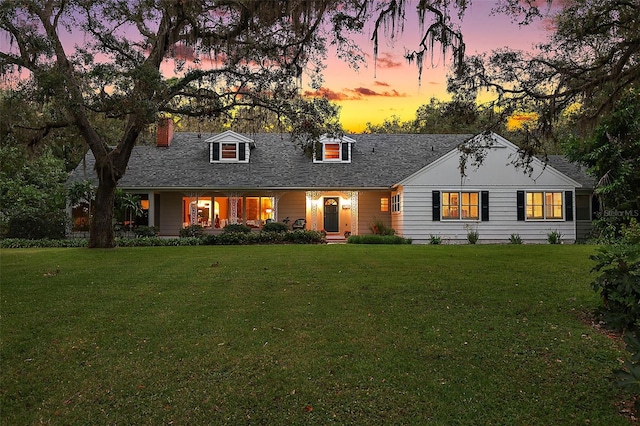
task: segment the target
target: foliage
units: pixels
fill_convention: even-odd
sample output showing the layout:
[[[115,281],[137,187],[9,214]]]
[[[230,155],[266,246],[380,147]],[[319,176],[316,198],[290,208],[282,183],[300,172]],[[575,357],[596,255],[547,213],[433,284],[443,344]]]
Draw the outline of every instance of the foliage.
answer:
[[[594,122],[631,88],[640,83],[640,69],[637,65],[640,54],[640,36],[636,3],[616,0],[567,2],[553,7],[547,17],[541,12],[536,2],[521,2],[517,0],[507,0],[498,7],[499,11],[513,14],[518,18],[518,11],[522,12],[522,23],[528,24],[537,19],[552,18],[554,25],[548,40],[538,45],[530,52],[510,50],[506,48],[465,58],[461,73],[449,79],[448,91],[473,100],[482,89],[489,89],[498,96],[492,106],[507,114],[519,111],[535,112],[539,116],[534,128],[529,129],[530,137],[524,150],[536,150],[540,147],[541,137],[550,133],[559,117],[578,106],[577,121]]]
[[[590,257],[596,264],[591,271],[600,273],[592,283],[592,288],[601,296],[603,304],[600,313],[609,327],[621,330],[640,326],[640,245],[623,244],[600,247],[597,253]]]
[[[261,232],[272,232],[283,233],[288,231],[289,229],[288,225],[284,223],[278,222],[270,222],[268,223],[267,223],[262,227]]]
[[[394,235],[372,234],[374,235],[352,235],[347,238],[347,244],[392,244],[396,245],[401,244],[411,244],[413,240]]]
[[[616,376],[618,380],[617,385],[628,392],[635,397],[635,406],[636,410],[640,410],[640,327],[634,327],[633,329],[626,331],[623,338],[626,345],[626,350],[631,354],[630,358],[625,361],[622,368],[616,371]]]
[[[519,234],[515,233],[517,234],[512,233],[509,238],[510,245],[511,244],[518,245],[523,243],[522,239]]]
[[[160,229],[156,226],[151,227],[149,226],[139,226],[134,229],[135,236],[139,238],[146,237],[156,237]]]
[[[24,146],[19,146],[9,137],[0,144],[0,207],[0,237],[25,238],[61,238],[65,232],[65,193],[63,185],[66,179],[66,175],[62,161],[54,157],[48,149],[36,155],[29,156]]]
[[[195,237],[200,238],[204,236],[204,230],[202,226],[197,224],[195,225],[190,225],[185,227],[181,229],[179,234],[181,238],[190,237]]]
[[[430,234],[430,238],[429,243],[432,245],[438,245],[442,244],[442,240],[441,236],[431,235]]]
[[[628,225],[624,225],[621,230],[621,234],[623,241],[629,244],[640,244],[640,222],[634,218],[631,218]]]
[[[562,233],[556,230],[553,230],[547,234],[547,240],[549,244],[561,244],[562,242]]]
[[[614,105],[615,110],[604,118],[591,137],[581,138],[575,136],[566,140],[565,147],[569,158],[586,166],[588,171],[597,181],[595,192],[601,204],[601,209],[598,213],[600,237],[614,239],[620,236],[621,227],[629,223],[631,219],[640,217],[640,145],[640,88],[626,92],[621,100]]]
[[[251,233],[251,229],[250,227],[243,224],[228,224],[223,228],[222,232],[225,233]]]
[[[373,222],[369,224],[369,229],[374,235],[391,236],[395,235],[395,230],[387,226],[382,220],[374,218]]]
[[[466,223],[465,228],[467,231],[467,239],[470,245],[471,244],[475,244],[478,242],[479,238],[479,233],[476,227],[474,230],[471,225],[467,224]]]

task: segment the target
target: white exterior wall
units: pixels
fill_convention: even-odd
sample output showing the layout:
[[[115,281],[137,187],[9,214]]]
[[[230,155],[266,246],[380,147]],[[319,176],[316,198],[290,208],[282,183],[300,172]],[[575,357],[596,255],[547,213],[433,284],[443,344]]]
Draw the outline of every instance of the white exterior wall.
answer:
[[[575,189],[581,185],[550,167],[544,169],[542,163],[536,159],[532,165],[534,170],[530,175],[510,164],[516,154],[516,147],[502,138],[497,137],[501,147],[491,149],[480,168],[467,167],[466,176],[461,177],[459,166],[459,152],[455,150],[401,182],[400,190],[402,194],[402,224],[398,226],[400,220],[394,219],[396,230],[400,231],[402,236],[413,239],[414,243],[429,243],[431,236],[440,236],[443,242],[466,243],[468,230],[477,230],[480,242],[508,242],[510,234],[519,234],[524,243],[547,242],[547,235],[553,231],[557,231],[562,234],[562,240],[566,242],[574,242],[576,238]],[[450,192],[460,191],[469,192],[489,191],[489,221],[469,220],[432,220],[433,199],[432,191]],[[517,220],[517,191],[535,191],[558,192],[573,191],[573,221],[559,220]],[[563,201],[563,213],[566,206]]]

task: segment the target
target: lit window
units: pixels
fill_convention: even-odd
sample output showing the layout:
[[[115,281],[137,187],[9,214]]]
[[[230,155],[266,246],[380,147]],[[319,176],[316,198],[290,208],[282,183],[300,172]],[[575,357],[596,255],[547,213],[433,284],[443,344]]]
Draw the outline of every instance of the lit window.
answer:
[[[526,218],[534,220],[537,219],[563,219],[563,207],[562,192],[528,192],[526,195]]]
[[[380,198],[380,211],[383,212],[388,212],[389,210],[389,200],[387,197],[384,197]]]
[[[221,146],[221,158],[224,159],[236,159],[237,157],[237,144],[233,143],[222,143]]]
[[[442,195],[442,219],[447,220],[479,220],[479,194],[476,192],[444,192]]]
[[[336,143],[327,143],[325,144],[324,145],[324,159],[327,160],[340,160],[340,152],[341,148],[340,144]]]

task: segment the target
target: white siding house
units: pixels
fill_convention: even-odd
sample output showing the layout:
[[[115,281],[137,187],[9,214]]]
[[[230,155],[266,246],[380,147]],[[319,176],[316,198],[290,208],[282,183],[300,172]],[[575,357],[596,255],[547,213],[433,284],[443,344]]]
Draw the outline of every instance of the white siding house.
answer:
[[[588,232],[592,182],[579,169],[560,156],[553,159],[553,167],[533,157],[528,173],[512,164],[518,157],[518,148],[506,139],[491,133],[482,135],[368,134],[319,139],[310,154],[298,149],[286,135],[272,134],[242,135],[229,131],[219,134],[207,135],[183,132],[159,132],[157,146],[135,146],[126,175],[119,182],[119,188],[141,196],[145,213],[134,225],[156,226],[162,236],[177,236],[183,227],[199,225],[207,232],[216,233],[229,224],[242,223],[258,231],[268,221],[283,221],[312,230],[324,231],[331,239],[343,239],[347,235],[367,234],[381,226],[394,228],[397,235],[412,239],[416,243],[428,243],[434,236],[451,243],[466,243],[469,231],[478,231],[480,243],[507,242],[512,234],[517,235],[526,243],[545,242],[551,232],[561,233],[565,242],[575,242],[578,228],[583,235]],[[69,178],[69,184],[86,180],[96,181],[93,156],[89,152],[84,161]],[[486,154],[481,165],[467,164],[463,174],[460,169],[462,153],[479,144],[485,144]],[[74,217],[75,229],[87,223],[90,218]]]
[[[526,242],[545,242],[549,233],[555,231],[561,234],[563,241],[572,242],[576,240],[574,191],[582,185],[536,158],[531,159],[530,169],[526,171],[512,164],[518,157],[518,147],[498,135],[492,135],[494,142],[486,150],[486,155],[481,165],[467,165],[463,174],[460,169],[462,152],[456,148],[432,163],[398,183],[397,187],[402,199],[402,210],[396,223],[402,230],[402,235],[412,239],[417,243],[428,243],[432,236],[439,237],[446,242],[466,242],[468,231],[477,231],[481,242],[506,242],[512,234],[518,235]]]

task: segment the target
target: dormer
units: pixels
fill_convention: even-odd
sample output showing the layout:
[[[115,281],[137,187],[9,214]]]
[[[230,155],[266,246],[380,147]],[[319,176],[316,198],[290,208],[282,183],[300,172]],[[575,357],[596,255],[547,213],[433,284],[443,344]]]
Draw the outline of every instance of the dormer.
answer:
[[[250,155],[251,148],[255,148],[255,144],[253,140],[229,130],[205,140],[209,143],[210,163],[248,163]]]
[[[345,136],[340,138],[330,137],[323,135],[314,146],[314,163],[350,163],[351,161],[352,146],[355,142],[355,140]]]

